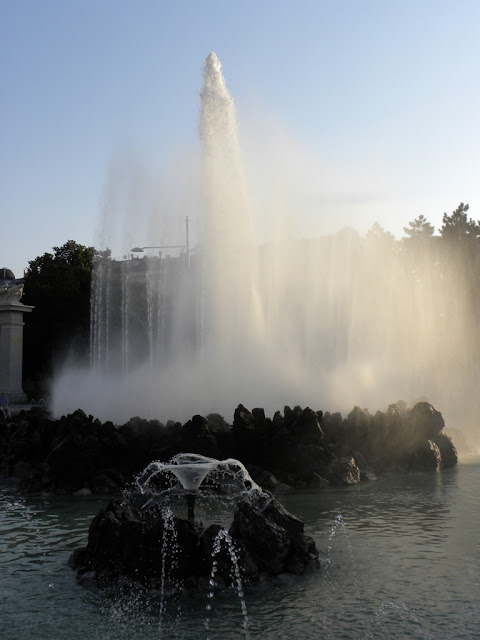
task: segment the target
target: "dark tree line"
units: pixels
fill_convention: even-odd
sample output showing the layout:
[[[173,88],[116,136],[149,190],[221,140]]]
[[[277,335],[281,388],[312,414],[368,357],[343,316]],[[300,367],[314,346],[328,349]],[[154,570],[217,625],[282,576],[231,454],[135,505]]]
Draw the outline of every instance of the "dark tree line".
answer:
[[[24,388],[28,396],[38,396],[46,393],[49,381],[56,367],[70,357],[85,358],[89,355],[90,297],[92,272],[96,250],[92,247],[85,247],[70,239],[62,247],[53,247],[53,253],[47,253],[30,261],[25,280],[23,304],[35,306],[34,312],[25,315],[24,344]]]

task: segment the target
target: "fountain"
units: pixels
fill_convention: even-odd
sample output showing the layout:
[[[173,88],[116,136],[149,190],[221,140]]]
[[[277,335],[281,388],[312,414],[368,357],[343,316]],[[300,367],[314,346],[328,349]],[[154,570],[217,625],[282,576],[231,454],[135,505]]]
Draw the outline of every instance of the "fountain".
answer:
[[[240,593],[242,589],[241,579],[250,582],[257,582],[285,573],[302,574],[308,570],[318,568],[318,553],[313,540],[304,533],[304,524],[284,509],[270,494],[260,489],[251,478],[242,463],[235,459],[217,460],[194,454],[179,454],[166,463],[152,461],[137,478],[121,500],[114,500],[94,518],[90,527],[87,547],[74,551],[70,563],[83,583],[87,579],[100,587],[127,582],[165,591],[168,577],[169,589],[175,592],[191,588],[223,589],[231,585]],[[213,503],[213,509],[204,509],[202,522],[193,511],[200,502]],[[185,498],[187,505],[187,519],[177,515]],[[222,524],[204,521],[211,518],[223,520]],[[174,547],[167,547],[174,540]]]
[[[188,507],[188,520],[194,524],[194,509],[196,497],[202,488],[201,493],[202,497],[212,496],[216,498],[221,497],[231,499],[241,496],[246,496],[249,491],[260,491],[260,487],[253,482],[243,464],[234,458],[221,461],[197,454],[189,454],[181,453],[174,456],[169,463],[153,462],[136,478],[135,482],[142,496],[148,496],[147,506],[157,502],[159,498],[165,500],[174,496],[185,496]]]
[[[212,52],[205,61],[200,120],[202,155],[195,170],[186,168],[177,202],[188,203],[176,210],[174,197],[165,211],[143,186],[124,175],[110,209],[105,207],[101,249],[115,244],[117,229],[126,229],[120,248],[125,255],[143,237],[162,245],[181,242],[180,251],[164,249],[160,255],[151,254],[121,261],[99,258],[93,281],[91,367],[88,371],[75,368],[61,372],[53,386],[53,411],[59,416],[80,407],[100,419],[121,422],[136,414],[148,418],[185,420],[195,413],[228,412],[239,403],[264,407],[267,413],[285,405],[328,406],[344,412],[353,406],[384,407],[402,397],[411,402],[423,394],[450,417],[452,407],[463,409],[473,394],[479,372],[469,338],[472,334],[468,292],[442,276],[434,250],[417,264],[403,259],[387,234],[372,233],[363,238],[351,228],[332,235],[300,239],[267,207],[259,208],[249,189],[237,132],[235,105],[227,89],[218,58]],[[191,240],[182,243],[180,235],[164,237],[160,229],[177,213],[179,235],[187,212],[190,223]],[[269,234],[261,245],[258,230],[268,220]],[[141,195],[141,201],[122,200],[122,191]],[[455,313],[445,310],[445,299],[455,299]],[[293,220],[300,211],[287,212]]]
[[[356,403],[386,406],[393,398],[418,396],[420,389],[435,400],[450,380],[472,372],[472,388],[477,380],[474,358],[469,348],[465,293],[457,290],[455,313],[449,313],[444,303],[456,284],[439,285],[426,265],[424,276],[412,278],[387,243],[374,237],[363,241],[354,231],[302,241],[277,228],[265,246],[257,246],[237,139],[234,109],[215,54],[205,63],[201,132],[204,145],[204,229],[201,254],[119,261],[100,260],[95,273],[92,312],[92,364],[88,372],[67,371],[56,382],[54,408],[58,414],[81,406],[99,417],[121,420],[135,413],[148,417],[186,417],[198,412],[230,410],[241,400],[252,407],[276,408],[297,403],[351,408]],[[104,596],[81,598],[59,571],[59,539],[63,553],[71,549],[72,533],[52,524],[51,516],[29,522],[30,531],[41,532],[52,548],[19,539],[17,522],[4,528],[14,533],[8,552],[3,618],[15,634],[17,618],[26,611],[43,638],[59,633],[59,621],[74,637],[161,637],[167,603],[181,592],[207,594],[199,615],[209,636],[212,625],[210,613],[217,590],[232,589],[240,601],[246,638],[249,630],[243,587],[288,573],[299,575],[318,566],[318,553],[302,522],[287,512],[267,492],[259,490],[240,462],[185,453],[164,462],[150,462],[121,500],[114,500],[92,520],[87,546],[73,553],[70,561],[81,583],[114,588],[112,613],[100,627],[97,604]],[[412,622],[421,638],[444,634],[474,637],[478,624],[478,544],[464,524],[475,514],[476,476],[462,468],[464,501],[455,474],[412,474],[413,490],[405,481],[390,496],[383,488],[342,492],[352,529],[343,517],[336,517],[326,545],[325,570],[304,581],[280,582],[282,589],[264,589],[256,621],[261,637],[317,637],[323,621],[326,637],[412,635]],[[322,424],[327,442],[338,452],[351,446],[342,433],[364,446],[367,433],[372,451],[380,459],[387,448],[399,453],[400,428],[407,424],[423,444],[440,435],[439,415],[424,401],[405,417],[392,405],[385,416],[371,415],[357,406],[343,423],[340,414],[325,415]],[[266,433],[277,446],[278,468],[293,458],[298,478],[330,466],[331,449],[322,449],[318,414],[308,410],[300,437],[295,409],[267,420],[258,409],[241,424],[245,443],[271,454],[262,437]],[[67,438],[62,421],[47,463],[41,458],[37,477],[55,490],[55,470],[69,477],[105,469],[93,469],[90,453],[103,436],[109,452],[112,440],[124,444],[130,461],[129,442],[113,424],[103,426],[84,414],[71,422]],[[331,521],[325,505],[337,509],[338,491],[324,492],[321,511],[316,492],[306,491],[291,498],[311,505],[313,514],[305,518],[319,540]],[[153,593],[160,593],[160,626],[139,612],[137,593]],[[26,425],[12,432],[14,444],[37,442]],[[440,468],[440,443],[426,452],[429,468]],[[17,608],[19,588],[12,581],[17,573],[17,585],[35,585]],[[334,543],[344,534],[347,550],[343,557],[335,556]],[[226,612],[223,638],[234,637],[232,620]],[[192,615],[190,637],[198,638],[198,618]],[[117,618],[125,592],[132,605]],[[310,469],[296,453],[296,446],[308,459]],[[52,605],[62,602],[63,620]],[[75,514],[75,535],[83,537]],[[250,429],[255,420],[264,424],[263,429]],[[67,511],[61,503],[55,518]],[[22,560],[19,571],[10,560]],[[453,522],[461,523],[455,538]]]

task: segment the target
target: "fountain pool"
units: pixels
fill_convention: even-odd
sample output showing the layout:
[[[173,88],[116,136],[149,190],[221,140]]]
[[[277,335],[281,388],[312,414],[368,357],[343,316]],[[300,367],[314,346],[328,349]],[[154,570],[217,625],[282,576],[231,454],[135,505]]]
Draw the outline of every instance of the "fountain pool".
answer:
[[[333,488],[282,496],[283,506],[306,522],[306,531],[315,539],[322,562],[322,570],[305,577],[289,577],[245,593],[250,639],[289,640],[300,637],[305,639],[410,638],[441,640],[478,638],[480,623],[480,549],[477,541],[480,524],[477,495],[480,478],[480,460],[476,459],[440,473],[380,476],[377,481],[348,488]],[[208,631],[205,627],[205,594],[182,599],[179,615],[173,613],[160,630],[159,619],[160,595],[156,593],[119,594],[114,591],[90,591],[78,585],[67,561],[72,550],[85,542],[90,519],[107,502],[107,498],[20,497],[13,483],[1,484],[0,537],[1,640],[40,640],[89,638],[93,640],[196,639],[209,637],[229,640],[244,638],[243,616],[237,593],[224,593],[213,601]]]

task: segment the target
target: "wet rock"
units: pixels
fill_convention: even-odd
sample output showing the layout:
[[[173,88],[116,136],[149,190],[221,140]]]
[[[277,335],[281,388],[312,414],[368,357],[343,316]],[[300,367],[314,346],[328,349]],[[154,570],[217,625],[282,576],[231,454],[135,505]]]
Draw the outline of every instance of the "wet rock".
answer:
[[[429,402],[418,402],[407,414],[408,426],[411,437],[421,441],[432,439],[439,434],[445,425],[444,420],[441,413],[435,409]]]
[[[420,443],[412,452],[408,458],[408,470],[422,471],[425,470],[437,471],[441,469],[442,463],[442,459],[439,447],[432,440],[427,440],[427,441]]]
[[[56,488],[56,484],[49,465],[45,462],[38,465],[28,473],[25,475],[20,484],[21,491],[25,493],[54,493]]]
[[[325,468],[324,473],[327,480],[334,486],[346,486],[360,483],[360,471],[353,457],[343,457],[332,460],[329,465]]]
[[[255,419],[252,413],[245,408],[241,403],[235,410],[234,415],[233,427],[234,431],[255,431],[256,424],[255,423]]]
[[[367,462],[364,456],[361,452],[357,451],[354,454],[354,458],[357,465],[360,471],[360,481],[373,481],[377,479],[377,476],[373,469]]]
[[[294,412],[295,418],[291,423],[290,431],[295,440],[304,444],[310,444],[321,445],[324,435],[318,419],[317,413],[307,407],[302,411],[298,406]]]
[[[89,487],[92,493],[96,494],[105,495],[114,494],[119,492],[121,488],[125,483],[123,481],[119,482],[114,480],[111,476],[104,473],[97,473],[89,482]]]
[[[158,506],[137,509],[134,500],[114,500],[94,518],[90,526],[87,546],[71,554],[69,563],[79,576],[89,574],[97,586],[117,584],[123,577],[146,586],[158,585],[161,578],[168,575],[168,579],[190,585],[196,584],[199,578],[211,576],[214,557],[216,565],[216,579],[231,584],[233,555],[240,560],[244,579],[256,580],[285,573],[301,574],[308,569],[318,568],[318,552],[312,539],[305,535],[303,523],[284,509],[271,495],[261,494],[254,500],[240,502],[235,509],[233,521],[228,533],[218,525],[211,525],[204,530],[197,524],[178,518],[167,519]]]
[[[284,509],[272,496],[262,496],[254,503],[240,502],[235,509],[234,519],[229,532],[240,550],[240,557],[247,560],[247,565],[252,567],[253,573],[248,576],[253,579],[258,579],[260,575],[265,574],[275,576],[285,573],[303,574],[307,569],[314,569],[319,567],[318,554],[313,539],[304,534],[304,527],[303,523]]]
[[[319,489],[325,488],[325,487],[330,485],[330,482],[325,478],[315,472],[313,472],[313,478],[310,484],[310,488]]]
[[[278,495],[284,494],[286,493],[290,493],[294,490],[293,486],[290,485],[283,482],[279,482],[281,483],[275,488],[275,494]],[[329,483],[326,480],[327,484]]]
[[[437,445],[440,451],[442,462],[442,468],[448,468],[453,467],[457,464],[458,460],[458,456],[456,448],[453,443],[452,439],[448,435],[444,433],[440,433],[433,438],[433,442]]]
[[[457,455],[452,442],[443,433],[444,418],[428,402],[420,401],[410,410],[399,400],[384,412],[378,411],[374,415],[356,405],[344,420],[340,414],[285,406],[283,415],[278,410],[270,420],[261,407],[250,411],[242,404],[237,407],[232,427],[218,414],[196,415],[184,425],[170,420],[165,426],[158,421],[133,418],[123,425],[104,424],[80,410],[56,420],[52,419],[45,410],[34,409],[22,412],[8,420],[0,420],[0,475],[21,475],[23,491],[50,491],[67,494],[88,487],[93,493],[118,492],[153,460],[167,461],[183,450],[218,459],[235,458],[248,465],[262,470],[261,486],[276,491],[276,481],[298,488],[319,488],[324,479],[331,483],[348,484],[356,482],[356,471],[345,463],[343,471],[335,460],[355,458],[361,479],[373,479],[376,474],[389,469],[408,470],[410,464],[432,469],[436,464],[421,461],[418,451],[425,449],[427,441],[433,441],[440,451],[443,468],[456,465]]]
[[[280,481],[271,473],[254,465],[245,465],[248,471],[252,478],[259,486],[268,491],[274,491],[280,485]]]
[[[183,427],[183,433],[187,435],[191,438],[200,437],[210,434],[209,424],[207,418],[200,415],[194,415]]]
[[[230,431],[230,425],[226,421],[223,416],[217,413],[211,413],[207,415],[207,420],[210,432],[215,434],[216,433],[224,433]]]
[[[56,446],[46,459],[52,474],[56,479],[58,484],[73,492],[83,488],[94,471],[94,464],[88,452],[84,446],[84,442],[80,434],[70,434]]]

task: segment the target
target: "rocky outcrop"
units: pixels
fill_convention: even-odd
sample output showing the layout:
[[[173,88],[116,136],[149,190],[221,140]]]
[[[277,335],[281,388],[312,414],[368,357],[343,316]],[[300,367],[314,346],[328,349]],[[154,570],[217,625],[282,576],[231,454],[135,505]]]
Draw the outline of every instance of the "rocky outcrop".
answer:
[[[450,438],[441,432],[445,423],[440,412],[427,402],[420,402],[410,409],[406,409],[405,403],[399,402],[390,406],[385,413],[378,411],[373,417],[366,409],[354,408],[344,421],[339,414],[325,414],[322,423],[327,445],[336,452],[338,457],[357,456],[360,466],[366,466],[369,475],[388,470],[406,471],[447,468],[454,466],[458,460],[457,452]]]
[[[344,457],[335,459],[324,469],[324,474],[329,483],[336,486],[346,486],[359,483],[361,476],[360,470],[353,457]]]
[[[443,416],[427,402],[420,402],[410,409],[399,402],[374,415],[356,406],[345,419],[338,413],[331,414],[300,407],[286,407],[269,419],[262,408],[248,409],[241,404],[236,408],[232,426],[220,414],[196,415],[184,424],[172,421],[166,423],[134,417],[122,426],[101,422],[79,410],[54,421],[45,410],[36,408],[7,419],[0,418],[0,475],[21,477],[23,492],[82,493],[117,493],[153,460],[166,461],[181,452],[196,453],[217,459],[236,458],[248,467],[257,483],[271,491],[283,491],[289,488],[319,488],[328,484],[342,485],[375,479],[377,474],[387,470],[432,470],[454,466],[457,461],[457,454],[451,439],[443,433]]]
[[[270,496],[262,495],[255,503],[242,502],[237,505],[230,531],[239,551],[242,566],[248,567],[247,577],[256,580],[261,579],[264,575],[275,576],[283,573],[302,574],[308,569],[318,569],[318,554],[313,539],[304,534],[304,523],[288,512],[275,500]]]
[[[260,493],[255,499],[239,502],[235,509],[233,521],[228,532],[213,524],[204,529],[188,520],[166,516],[159,505],[144,509],[135,506],[135,498],[113,501],[95,517],[90,526],[87,547],[74,551],[69,564],[76,570],[81,581],[89,580],[98,586],[107,586],[125,579],[151,587],[158,587],[166,580],[177,589],[200,584],[212,575],[212,565],[215,558],[215,580],[223,586],[232,582],[232,552],[242,568],[242,578],[254,582],[285,573],[301,574],[319,567],[318,554],[313,539],[305,535],[303,523],[284,509],[271,495]]]
[[[447,434],[443,433],[439,433],[433,437],[433,441],[438,448],[440,452],[441,459],[441,463],[444,468],[448,468],[453,467],[457,464],[458,460],[457,452],[452,440]]]

